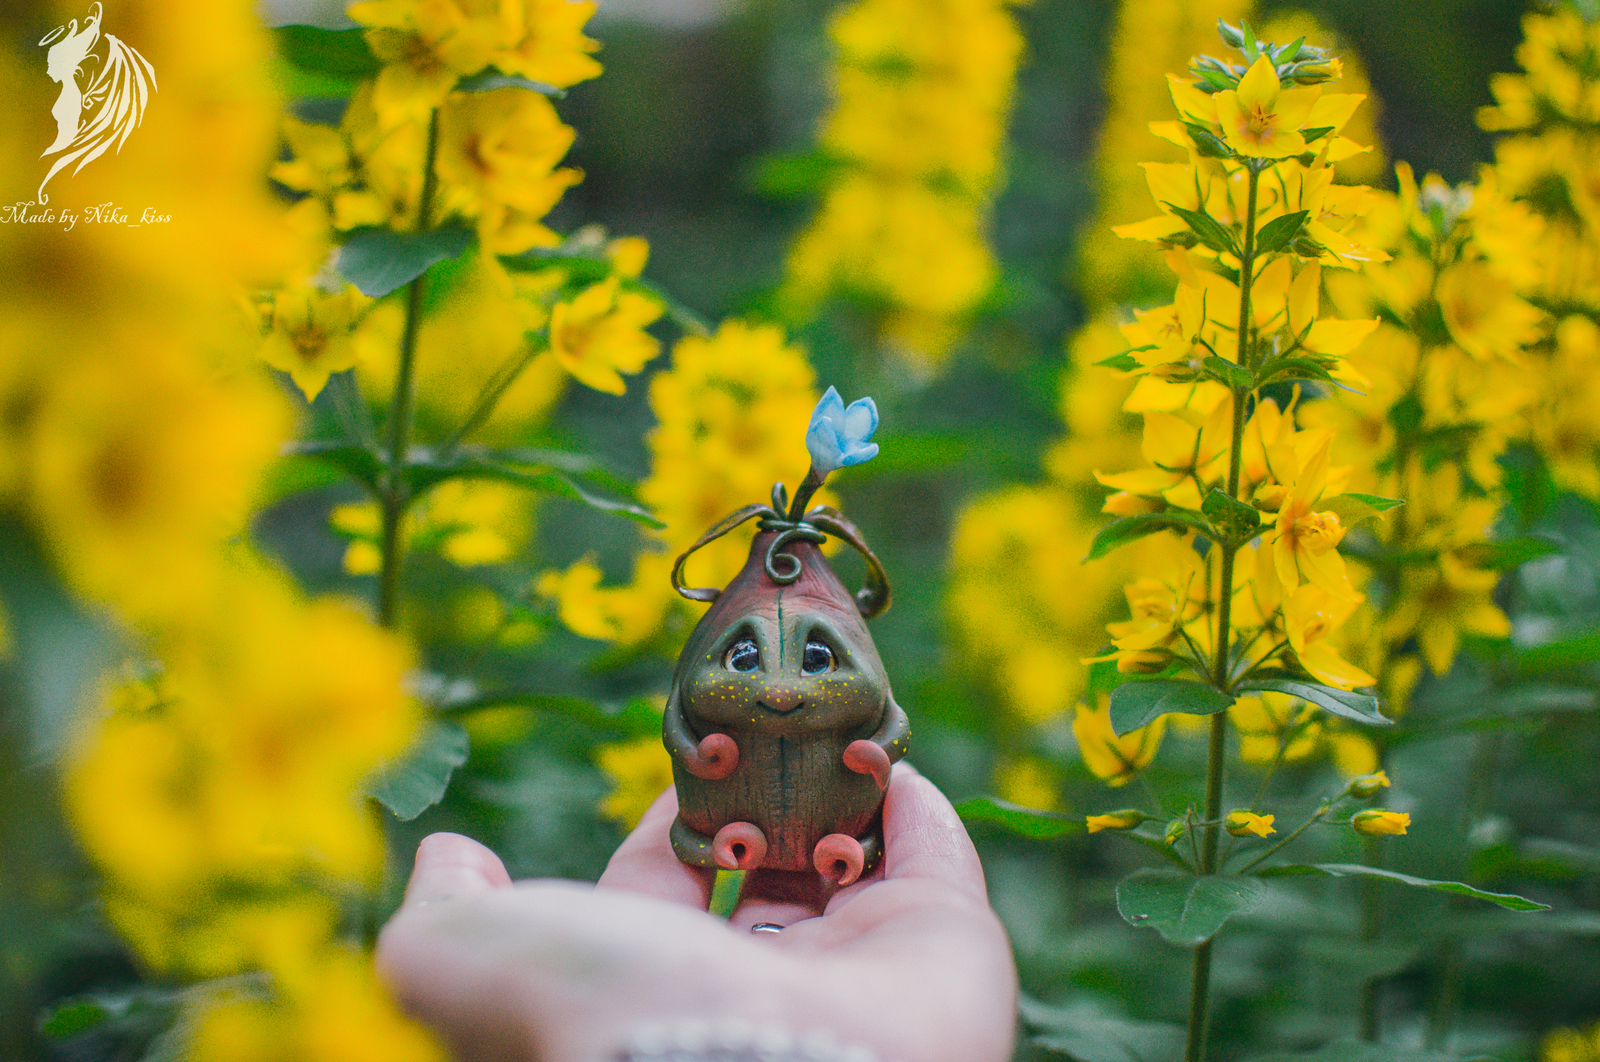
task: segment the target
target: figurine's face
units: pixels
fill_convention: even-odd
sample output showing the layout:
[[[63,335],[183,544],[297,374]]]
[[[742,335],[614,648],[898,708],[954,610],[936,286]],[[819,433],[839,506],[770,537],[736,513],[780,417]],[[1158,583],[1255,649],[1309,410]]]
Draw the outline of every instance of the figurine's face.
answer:
[[[890,691],[885,673],[863,625],[852,616],[828,615],[834,609],[819,609],[809,595],[781,592],[730,620],[717,636],[705,641],[683,677],[682,695],[688,716],[727,727],[792,732],[851,729],[878,721]]]

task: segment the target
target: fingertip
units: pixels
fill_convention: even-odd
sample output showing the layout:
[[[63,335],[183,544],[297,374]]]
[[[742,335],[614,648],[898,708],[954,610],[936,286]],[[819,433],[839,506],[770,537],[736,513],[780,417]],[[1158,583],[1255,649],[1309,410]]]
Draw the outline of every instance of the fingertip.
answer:
[[[903,762],[896,766],[884,804],[885,876],[891,879],[917,877],[937,879],[984,898],[987,894],[982,867],[970,838],[955,808],[934,784]]]
[[[511,880],[500,858],[491,850],[475,840],[460,834],[442,832],[429,835],[419,843],[410,880],[405,895],[404,906],[411,907],[437,900],[511,886]]]

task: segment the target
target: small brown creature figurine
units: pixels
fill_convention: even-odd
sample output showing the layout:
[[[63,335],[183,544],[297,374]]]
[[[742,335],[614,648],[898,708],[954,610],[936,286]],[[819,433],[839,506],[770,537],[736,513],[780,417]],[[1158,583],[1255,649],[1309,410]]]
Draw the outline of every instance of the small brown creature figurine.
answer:
[[[820,454],[812,436],[842,420],[843,405],[831,387],[814,415],[808,440],[814,464],[790,508],[782,484],[774,486],[773,506],[749,505],[712,528],[676,562],[672,583],[684,597],[713,602],[680,655],[665,711],[663,740],[672,758],[680,811],[670,834],[678,858],[694,866],[816,872],[840,886],[875,868],[882,855],[881,808],[891,765],[905,755],[909,742],[908,718],[893,698],[886,673],[864,622],[888,606],[890,592],[881,566],[852,524],[830,507],[803,508],[827,474],[861,451],[877,419],[874,407],[867,430]],[[693,551],[754,517],[761,520],[746,565],[724,590],[685,588],[681,581],[684,564]],[[852,598],[817,547],[829,533],[858,549],[868,560],[867,586]]]

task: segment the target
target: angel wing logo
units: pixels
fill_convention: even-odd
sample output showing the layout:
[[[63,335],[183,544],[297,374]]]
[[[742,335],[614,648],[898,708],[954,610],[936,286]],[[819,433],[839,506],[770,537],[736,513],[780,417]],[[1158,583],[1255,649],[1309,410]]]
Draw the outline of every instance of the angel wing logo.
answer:
[[[57,137],[40,157],[57,156],[38,190],[38,203],[48,203],[44,187],[60,171],[76,162],[73,175],[115,144],[118,152],[133,130],[139,126],[150,96],[157,89],[152,65],[117,36],[101,32],[102,4],[93,2],[81,27],[76,19],[51,31],[39,43],[47,49],[47,76],[61,84],[61,92],[51,111],[58,125]],[[102,38],[106,46],[103,55],[95,50]]]

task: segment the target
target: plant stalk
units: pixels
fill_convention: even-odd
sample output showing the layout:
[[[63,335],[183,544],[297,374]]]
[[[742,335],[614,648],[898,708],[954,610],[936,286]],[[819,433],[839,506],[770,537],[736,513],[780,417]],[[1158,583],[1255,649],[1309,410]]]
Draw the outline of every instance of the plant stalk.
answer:
[[[412,429],[414,394],[415,358],[420,327],[426,272],[412,280],[408,288],[405,318],[394,396],[390,412],[387,471],[381,482],[380,503],[382,521],[378,611],[378,625],[391,629],[396,626],[400,576],[403,560],[402,527],[410,499],[404,476]],[[423,185],[419,201],[416,230],[419,234],[428,230],[437,180],[435,169],[439,131],[439,114],[436,108],[430,117]]]
[[[1216,874],[1226,747],[1226,711],[1213,714],[1209,731],[1205,819],[1198,869],[1201,874]],[[1240,295],[1236,355],[1239,364],[1248,367],[1254,365],[1250,339],[1250,290],[1253,270],[1255,222],[1259,173],[1253,165],[1246,163],[1248,178],[1247,204],[1243,228],[1244,243],[1240,263]],[[1196,947],[1193,960],[1190,1006],[1186,1033],[1185,1062],[1204,1062],[1214,937]],[[1228,690],[1231,624],[1231,604],[1236,544],[1229,542],[1220,547],[1219,597],[1212,675],[1213,684],[1224,693]],[[1242,458],[1242,440],[1247,392],[1232,390],[1232,418],[1227,491],[1230,497],[1237,499]]]

